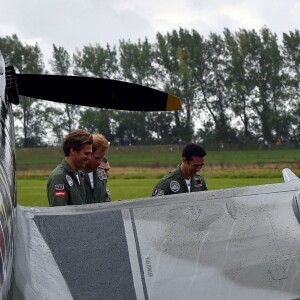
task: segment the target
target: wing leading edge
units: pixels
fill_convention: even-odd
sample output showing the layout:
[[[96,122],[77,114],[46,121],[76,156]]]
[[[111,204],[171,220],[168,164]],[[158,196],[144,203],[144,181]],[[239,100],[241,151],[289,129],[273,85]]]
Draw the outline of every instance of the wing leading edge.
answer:
[[[289,169],[288,168],[284,168],[282,171],[283,177],[285,182],[289,182],[293,180],[295,180],[299,181],[300,179]]]

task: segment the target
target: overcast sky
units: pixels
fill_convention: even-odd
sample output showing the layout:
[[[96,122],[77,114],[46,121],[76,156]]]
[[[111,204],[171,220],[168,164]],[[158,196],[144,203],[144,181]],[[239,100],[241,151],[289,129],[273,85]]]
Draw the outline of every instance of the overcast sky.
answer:
[[[51,58],[52,44],[63,47],[68,50],[70,54],[86,45],[99,43],[104,48],[108,42],[111,45],[118,45],[120,39],[130,40],[135,43],[139,38],[143,40],[147,37],[150,42],[155,42],[156,32],[165,33],[181,27],[188,30],[195,29],[202,35],[206,37],[210,32],[222,34],[224,26],[234,32],[241,28],[258,30],[264,26],[268,27],[273,33],[277,33],[280,41],[283,33],[299,29],[299,20],[300,2],[295,0],[148,0],[22,0],[2,0],[0,7],[0,37],[15,33],[24,42],[31,44],[38,43],[43,53],[45,62]]]

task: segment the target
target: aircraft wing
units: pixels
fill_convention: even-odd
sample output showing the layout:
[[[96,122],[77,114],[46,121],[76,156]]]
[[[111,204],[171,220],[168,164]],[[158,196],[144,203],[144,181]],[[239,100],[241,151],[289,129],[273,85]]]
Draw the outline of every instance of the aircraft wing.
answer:
[[[300,181],[296,179],[282,183],[202,192],[90,205],[46,208],[17,207],[17,229],[15,243],[14,287],[13,292],[17,299],[183,299],[273,299],[298,299],[300,295],[300,226],[297,218]]]

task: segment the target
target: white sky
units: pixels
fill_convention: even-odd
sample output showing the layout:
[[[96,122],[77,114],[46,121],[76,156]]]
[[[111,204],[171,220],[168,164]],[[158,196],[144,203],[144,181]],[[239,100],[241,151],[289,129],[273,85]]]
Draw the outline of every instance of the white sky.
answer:
[[[0,37],[15,33],[20,40],[29,44],[38,43],[44,56],[45,64],[51,57],[52,45],[61,46],[68,50],[70,54],[74,53],[76,48],[80,49],[85,45],[94,45],[98,43],[104,48],[107,43],[118,46],[120,40],[130,40],[135,43],[139,38],[143,41],[147,37],[150,42],[155,42],[157,32],[164,34],[173,30],[177,30],[181,27],[188,30],[194,29],[206,38],[210,32],[222,34],[224,27],[229,28],[233,33],[241,28],[258,30],[266,26],[281,39],[283,33],[299,29],[299,20],[300,2],[295,0],[152,0],[148,1],[142,0],[25,0],[3,0],[0,6]]]

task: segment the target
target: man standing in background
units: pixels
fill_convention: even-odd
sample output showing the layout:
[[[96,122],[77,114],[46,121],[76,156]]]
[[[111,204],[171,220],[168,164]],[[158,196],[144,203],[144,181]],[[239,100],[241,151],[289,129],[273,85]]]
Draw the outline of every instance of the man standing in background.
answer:
[[[101,162],[100,167],[101,168],[104,170],[107,178],[106,181],[106,189],[105,198],[105,202],[110,202],[111,200],[111,194],[107,186],[107,180],[109,176],[110,166],[110,165],[107,158],[105,157],[104,157]]]
[[[93,139],[90,133],[80,128],[69,133],[65,138],[63,145],[63,149],[65,157],[62,163],[55,168],[49,175],[47,185],[47,195],[50,206],[79,205],[86,204],[86,196],[83,178],[83,173],[79,170],[85,167],[86,164],[90,159],[92,152],[92,147]]]
[[[206,183],[204,179],[201,175],[197,174],[201,169],[204,165],[204,157],[206,156],[206,152],[202,146],[195,144],[187,144],[183,150],[182,155],[182,163],[172,172],[166,175],[158,182],[153,191],[152,196],[159,196],[173,194],[186,193],[199,191],[203,191],[207,190]]]
[[[83,171],[84,175],[84,179],[85,185],[87,203],[92,203],[109,202],[110,198],[106,193],[107,188],[106,186],[107,180],[107,176],[105,170],[100,167],[103,159],[109,148],[109,143],[105,137],[101,134],[92,134],[93,138],[92,151],[91,159],[87,162],[85,167]]]

